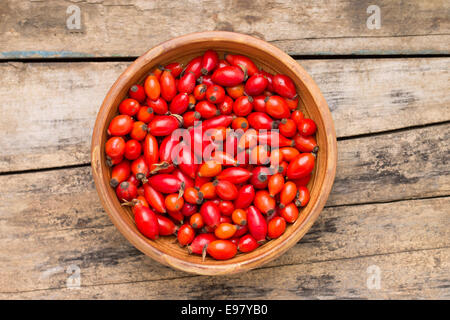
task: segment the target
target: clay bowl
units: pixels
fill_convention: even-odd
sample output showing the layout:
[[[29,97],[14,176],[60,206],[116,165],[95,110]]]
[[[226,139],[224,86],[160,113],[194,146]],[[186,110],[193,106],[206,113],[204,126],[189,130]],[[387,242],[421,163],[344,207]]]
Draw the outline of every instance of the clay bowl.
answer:
[[[288,55],[276,47],[264,41],[246,35],[229,32],[204,32],[185,35],[160,44],[141,56],[124,71],[110,89],[98,113],[92,137],[92,166],[95,183],[102,205],[119,231],[137,248],[148,256],[163,264],[187,272],[206,275],[218,275],[236,273],[258,267],[279,256],[298,242],[310,228],[322,210],[330,192],[334,180],[337,160],[337,146],[334,126],[328,106],[317,85],[304,69]],[[109,186],[110,170],[106,163],[104,145],[107,138],[107,126],[112,118],[116,115],[119,103],[127,94],[128,89],[135,83],[142,83],[145,78],[153,67],[175,61],[186,63],[193,57],[203,54],[208,49],[216,49],[222,58],[225,52],[250,56],[258,66],[269,72],[286,74],[292,78],[296,85],[301,98],[301,111],[316,122],[318,128],[316,136],[319,147],[315,169],[309,185],[311,196],[309,204],[301,210],[300,218],[287,228],[286,232],[279,238],[268,242],[251,253],[239,254],[232,259],[225,261],[218,261],[208,258],[203,262],[201,256],[189,255],[186,249],[179,247],[174,241],[174,237],[162,237],[156,241],[149,240],[136,229],[130,209],[121,206],[115,194],[114,189]]]

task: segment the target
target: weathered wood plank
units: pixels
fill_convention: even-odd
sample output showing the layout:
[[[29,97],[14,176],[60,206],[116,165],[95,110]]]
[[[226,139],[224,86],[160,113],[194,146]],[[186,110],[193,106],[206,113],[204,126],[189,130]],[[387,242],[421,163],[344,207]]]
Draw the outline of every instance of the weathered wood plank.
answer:
[[[3,99],[1,111],[0,128],[3,133],[0,142],[2,146],[0,160],[2,171],[9,171],[50,167],[83,163],[89,162],[90,139],[97,112],[107,91],[119,74],[123,71],[125,64],[108,63],[104,64],[60,64],[40,65],[16,63],[9,63],[0,65],[2,73],[0,95]]]
[[[0,292],[10,292],[63,287],[68,276],[64,271],[73,264],[80,266],[84,285],[91,285],[166,279],[188,276],[186,274],[163,266],[144,256],[123,238],[110,221],[101,207],[94,189],[89,167],[62,170],[0,176],[0,258],[2,265],[0,276]],[[341,206],[326,208],[316,223],[299,244],[282,256],[268,265],[273,267],[290,264],[306,264],[335,259],[351,259],[355,257],[446,247],[450,245],[450,231],[447,227],[450,220],[449,211],[450,197],[424,200],[401,201],[383,204]]]
[[[186,33],[208,30],[222,30],[246,33],[269,41],[291,54],[407,54],[448,53],[450,36],[450,8],[447,1],[431,1],[417,0],[406,3],[402,1],[376,1],[382,13],[380,29],[368,29],[367,20],[372,13],[367,13],[367,8],[374,3],[368,0],[296,1],[274,1],[264,0],[254,1],[220,0],[198,1],[143,1],[139,0],[89,1],[16,1],[10,0],[1,2],[0,13],[2,17],[0,48],[0,58],[123,56],[137,56],[161,42]],[[66,13],[70,4],[80,7],[81,30],[69,30],[66,22],[73,11]]]
[[[450,248],[361,257],[354,259],[333,260],[314,263],[258,269],[244,274],[220,277],[195,276],[153,281],[145,281],[126,283],[111,283],[106,285],[82,286],[78,289],[61,288],[14,293],[0,293],[1,299],[170,299],[336,299],[446,299],[450,298],[448,272],[450,257]],[[376,289],[368,284],[374,275],[370,267],[380,271],[380,288]]]
[[[2,150],[0,154],[0,172],[63,166],[89,162],[90,138],[97,111],[109,87],[129,63],[10,63],[0,64],[0,96],[2,100],[0,123]],[[307,60],[299,61],[316,80],[329,104],[335,123],[337,134],[340,137],[383,131],[450,120],[450,98],[447,93],[450,88],[448,71],[450,67],[450,59],[437,58],[433,59],[331,60]]]
[[[328,200],[328,205],[334,205],[354,203],[377,202],[414,198],[437,196],[450,194],[450,169],[449,165],[450,145],[450,123],[414,130],[408,130],[389,134],[385,134],[356,139],[343,140],[338,142],[338,163],[336,177],[332,192]]]
[[[330,107],[335,124],[337,136],[342,137],[402,128],[450,120],[450,99],[446,93],[450,91],[450,59],[438,59],[385,59],[355,60],[331,60],[323,61],[317,60],[299,61],[317,82]]]

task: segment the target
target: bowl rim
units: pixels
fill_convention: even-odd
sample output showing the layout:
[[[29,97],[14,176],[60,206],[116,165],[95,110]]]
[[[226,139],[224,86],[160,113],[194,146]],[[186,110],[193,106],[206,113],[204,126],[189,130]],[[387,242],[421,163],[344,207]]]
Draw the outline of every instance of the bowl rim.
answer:
[[[91,146],[91,166],[97,192],[103,207],[118,230],[140,251],[161,263],[186,272],[205,275],[214,275],[235,273],[251,269],[263,264],[279,256],[298,242],[315,222],[323,208],[331,191],[335,176],[337,161],[337,140],[333,120],[328,105],[319,88],[309,74],[291,57],[280,49],[267,42],[248,35],[233,32],[221,31],[208,31],[187,34],[166,41],[152,48],[131,63],[110,88],[98,112],[93,131]],[[155,58],[164,53],[168,48],[173,49],[197,41],[204,41],[210,39],[242,43],[271,55],[276,55],[290,71],[300,76],[301,80],[309,92],[316,105],[323,122],[327,145],[327,155],[325,165],[326,172],[322,184],[321,191],[309,214],[294,232],[276,246],[260,255],[240,262],[224,264],[200,264],[184,260],[172,255],[166,254],[147,242],[141,237],[135,235],[135,231],[130,228],[113,205],[109,193],[105,191],[109,186],[102,178],[104,171],[101,161],[101,139],[104,122],[113,103],[114,97],[132,75]]]

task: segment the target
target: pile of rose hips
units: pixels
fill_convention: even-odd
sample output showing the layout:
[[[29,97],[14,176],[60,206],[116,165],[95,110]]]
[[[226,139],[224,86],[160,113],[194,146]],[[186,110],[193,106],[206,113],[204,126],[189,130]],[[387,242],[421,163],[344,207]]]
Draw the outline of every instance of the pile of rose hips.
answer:
[[[247,56],[227,54],[222,60],[214,50],[209,50],[193,59],[184,67],[178,62],[154,68],[142,85],[136,84],[131,87],[126,98],[118,105],[119,114],[112,119],[107,130],[110,137],[105,144],[108,165],[112,166],[110,185],[114,188],[120,201],[132,207],[137,228],[146,238],[155,239],[159,236],[176,235],[180,246],[187,246],[189,253],[208,255],[216,259],[230,259],[239,252],[250,252],[268,240],[280,237],[286,229],[286,223],[294,223],[299,216],[299,207],[304,207],[309,201],[308,185],[318,149],[315,138],[316,124],[310,119],[305,118],[298,108],[299,97],[293,82],[288,76],[280,74],[274,75],[259,69]],[[207,150],[213,152],[205,156]]]

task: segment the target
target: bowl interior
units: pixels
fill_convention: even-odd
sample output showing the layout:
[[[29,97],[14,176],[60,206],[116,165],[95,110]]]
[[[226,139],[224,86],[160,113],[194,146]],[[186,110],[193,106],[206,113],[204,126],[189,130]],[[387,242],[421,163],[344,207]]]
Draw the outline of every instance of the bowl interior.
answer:
[[[146,254],[165,264],[187,271],[203,274],[216,274],[237,272],[255,267],[281,254],[298,241],[306,232],[317,217],[324,203],[317,203],[322,191],[324,180],[329,171],[320,169],[326,167],[330,151],[327,140],[326,126],[323,121],[323,115],[317,101],[326,104],[318,91],[321,99],[317,99],[317,93],[310,90],[312,80],[294,60],[276,48],[260,40],[246,36],[242,38],[236,37],[227,38],[215,37],[187,39],[183,41],[169,41],[151,50],[134,62],[118,79],[106,97],[96,122],[97,136],[94,129],[93,146],[93,160],[94,176],[101,200],[112,220],[129,241]],[[109,186],[110,170],[106,165],[104,149],[104,144],[107,138],[106,128],[109,122],[117,113],[119,102],[126,97],[129,88],[136,83],[142,83],[145,78],[154,67],[176,61],[186,64],[192,58],[203,54],[208,49],[215,49],[221,58],[227,53],[248,55],[261,68],[269,72],[286,74],[293,79],[300,94],[300,107],[305,116],[311,118],[316,122],[318,129],[316,135],[319,147],[316,165],[312,178],[308,186],[311,196],[309,204],[301,210],[299,219],[287,228],[286,232],[279,238],[268,242],[253,252],[238,255],[232,259],[224,261],[218,261],[208,258],[204,262],[200,256],[188,254],[186,249],[174,243],[174,236],[162,237],[155,241],[149,240],[138,231],[135,225],[131,210],[120,205],[113,189]],[[325,201],[328,194],[326,190]],[[248,38],[252,39],[250,44]]]

